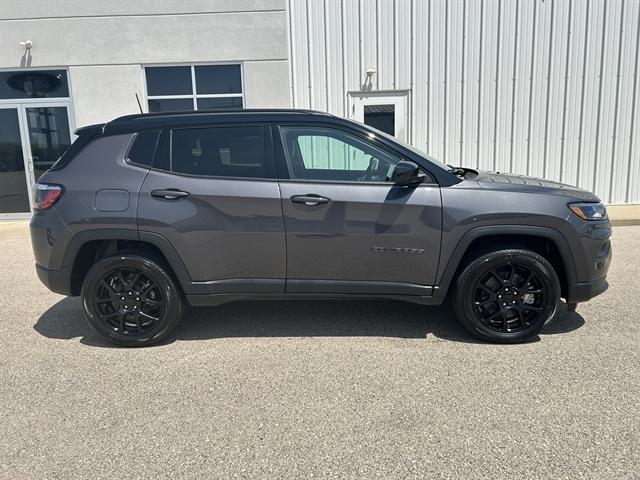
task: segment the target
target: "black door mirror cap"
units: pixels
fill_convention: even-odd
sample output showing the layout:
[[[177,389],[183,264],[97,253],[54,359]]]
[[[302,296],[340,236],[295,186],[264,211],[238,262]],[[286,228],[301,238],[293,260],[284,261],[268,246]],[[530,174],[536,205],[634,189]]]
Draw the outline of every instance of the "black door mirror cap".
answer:
[[[418,165],[412,161],[402,160],[396,165],[391,179],[395,184],[408,186],[417,185],[423,182],[425,177],[424,175],[420,175],[420,170]]]

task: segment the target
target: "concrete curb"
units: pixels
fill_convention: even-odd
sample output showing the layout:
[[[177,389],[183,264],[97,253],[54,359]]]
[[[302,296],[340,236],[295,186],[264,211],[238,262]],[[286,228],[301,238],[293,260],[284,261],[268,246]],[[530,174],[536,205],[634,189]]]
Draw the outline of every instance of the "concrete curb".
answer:
[[[633,205],[607,205],[607,211],[613,226],[640,225],[640,205],[637,204]]]
[[[640,225],[640,219],[627,219],[617,220],[611,219],[611,225],[615,227],[624,226],[635,226]]]

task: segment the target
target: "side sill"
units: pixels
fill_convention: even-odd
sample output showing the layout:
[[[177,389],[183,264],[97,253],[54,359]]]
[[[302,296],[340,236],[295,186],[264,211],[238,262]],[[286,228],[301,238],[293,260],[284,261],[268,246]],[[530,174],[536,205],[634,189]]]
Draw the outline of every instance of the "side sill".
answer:
[[[312,295],[317,293],[324,294],[359,294],[367,296],[372,295],[390,295],[413,296],[431,296],[434,288],[430,286],[397,282],[377,281],[324,280],[298,279],[286,279],[286,294],[301,293]]]
[[[215,306],[238,301],[279,301],[312,300],[393,300],[424,305],[430,305],[437,306],[443,303],[444,298],[428,296],[410,295],[397,295],[381,294],[377,295],[365,294],[339,294],[331,293],[327,294],[317,293],[289,293],[285,294],[277,293],[273,293],[269,294],[265,293],[260,294],[252,293],[235,293],[231,294],[216,294],[194,295],[185,295],[189,304],[194,307]]]
[[[272,294],[283,294],[285,290],[285,279],[241,278],[236,279],[228,279],[197,282],[191,282],[189,293],[195,295],[220,294],[234,294],[241,292],[248,294],[261,294],[265,293]]]

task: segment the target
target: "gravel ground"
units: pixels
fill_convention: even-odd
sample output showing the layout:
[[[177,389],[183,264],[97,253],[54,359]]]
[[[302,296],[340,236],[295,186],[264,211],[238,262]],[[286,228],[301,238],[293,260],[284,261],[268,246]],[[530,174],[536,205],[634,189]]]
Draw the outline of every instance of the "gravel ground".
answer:
[[[85,323],[79,300],[50,293],[37,281],[26,228],[6,225],[0,232],[0,477],[9,479],[100,478],[471,478],[640,478],[640,227],[618,227],[614,234],[614,259],[609,276],[610,290],[554,324],[546,327],[536,342],[512,346],[477,343],[461,329],[450,310],[390,302],[248,302],[190,311],[168,344],[145,349],[112,348],[98,339]]]

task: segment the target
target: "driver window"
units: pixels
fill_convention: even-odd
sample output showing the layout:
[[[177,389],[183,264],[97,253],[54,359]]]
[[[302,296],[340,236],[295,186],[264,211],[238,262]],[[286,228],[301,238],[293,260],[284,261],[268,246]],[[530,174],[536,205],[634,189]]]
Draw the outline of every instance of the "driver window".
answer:
[[[280,126],[280,132],[291,179],[358,182],[389,182],[395,166],[401,159],[390,154],[366,141],[342,130],[326,127]]]

